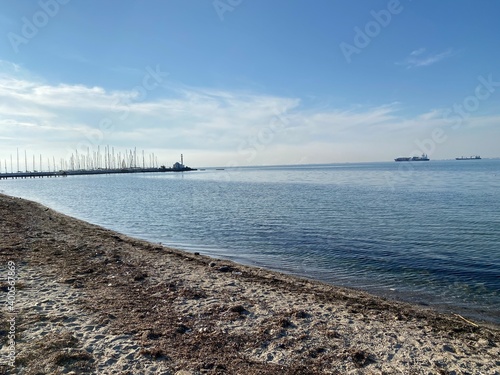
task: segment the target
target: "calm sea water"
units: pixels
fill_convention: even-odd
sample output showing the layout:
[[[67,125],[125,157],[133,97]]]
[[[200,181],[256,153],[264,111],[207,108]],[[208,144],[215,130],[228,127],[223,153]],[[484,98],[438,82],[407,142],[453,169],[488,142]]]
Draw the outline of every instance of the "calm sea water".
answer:
[[[500,324],[500,160],[447,161],[318,165],[246,168],[178,173],[89,176],[76,176],[52,179],[0,180],[0,190],[8,194],[35,200],[68,214],[130,235],[184,249],[317,279],[339,285],[363,289],[387,297],[419,303]]]

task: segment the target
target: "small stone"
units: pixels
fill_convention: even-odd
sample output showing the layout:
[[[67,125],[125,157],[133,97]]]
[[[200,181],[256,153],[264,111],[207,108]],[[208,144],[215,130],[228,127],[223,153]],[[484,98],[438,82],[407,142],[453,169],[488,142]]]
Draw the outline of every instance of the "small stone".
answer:
[[[136,281],[141,281],[145,280],[145,279],[148,275],[145,273],[136,273],[138,274],[134,275],[133,280]]]
[[[447,352],[456,353],[456,351],[452,346],[448,345],[444,345],[443,348],[443,350]]]
[[[190,328],[184,325],[185,324],[181,324],[176,328],[176,332],[182,334],[186,333],[186,332],[190,331]]]
[[[147,341],[148,337],[149,333],[150,335],[150,330],[147,330],[143,332],[141,337],[141,341],[143,342]]]
[[[301,319],[305,319],[311,316],[306,312],[302,310],[300,310],[295,312],[295,317]]]
[[[248,311],[243,307],[245,306],[240,305],[236,305],[234,306],[233,306],[229,309],[230,311],[235,313],[242,314]]]
[[[282,317],[281,319],[280,317],[279,323],[278,323],[280,327],[285,328],[289,328],[294,327],[294,325],[291,321],[284,317]]]
[[[174,374],[177,375],[191,375],[193,374],[189,371],[183,370],[179,370],[181,371],[178,371]]]

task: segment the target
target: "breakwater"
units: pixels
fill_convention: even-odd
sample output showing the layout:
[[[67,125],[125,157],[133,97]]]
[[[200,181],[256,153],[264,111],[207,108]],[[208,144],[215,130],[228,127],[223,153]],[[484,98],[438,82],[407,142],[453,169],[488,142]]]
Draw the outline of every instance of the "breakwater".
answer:
[[[182,166],[178,168],[168,168],[164,167],[154,168],[133,168],[111,169],[80,170],[64,170],[52,172],[26,171],[28,172],[0,173],[0,179],[15,179],[38,178],[65,177],[75,175],[89,175],[112,174],[137,173],[169,172],[179,172],[196,171],[197,169]]]

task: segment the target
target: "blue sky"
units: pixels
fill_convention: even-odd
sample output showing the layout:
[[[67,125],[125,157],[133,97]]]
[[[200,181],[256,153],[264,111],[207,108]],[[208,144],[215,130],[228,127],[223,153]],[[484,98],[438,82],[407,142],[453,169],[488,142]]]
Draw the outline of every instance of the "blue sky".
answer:
[[[212,166],[380,161],[427,152],[434,160],[474,154],[497,158],[500,135],[500,26],[498,19],[500,4],[496,1],[432,1],[428,0],[352,1],[177,0],[165,1],[29,0],[2,2],[0,8],[0,170],[17,148],[30,154],[67,159],[75,149],[82,153],[109,145],[119,150],[134,148],[154,152],[164,164],[172,164],[182,152],[190,166]]]

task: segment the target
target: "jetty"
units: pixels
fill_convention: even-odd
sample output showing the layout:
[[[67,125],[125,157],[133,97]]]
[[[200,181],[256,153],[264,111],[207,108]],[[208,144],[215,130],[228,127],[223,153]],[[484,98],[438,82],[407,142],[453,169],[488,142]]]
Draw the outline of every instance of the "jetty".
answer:
[[[144,151],[142,158],[142,167],[137,165],[137,154],[135,149],[123,154],[118,153],[115,157],[114,149],[111,153],[109,146],[105,149],[104,156],[98,151],[92,155],[88,151],[87,155],[78,155],[78,152],[72,155],[68,163],[62,159],[59,165],[63,168],[56,169],[55,158],[53,160],[53,168],[50,168],[50,158],[45,166],[42,163],[42,156],[40,156],[40,161],[36,169],[35,156],[33,156],[32,170],[28,170],[28,159],[25,151],[25,171],[20,170],[19,152],[17,152],[17,171],[14,170],[14,164],[11,155],[11,171],[7,172],[7,161],[4,162],[5,168],[5,172],[0,174],[0,180],[5,179],[15,179],[38,178],[64,177],[78,175],[97,175],[108,174],[141,173],[176,172],[181,172],[196,171],[197,169],[184,165],[183,155],[181,153],[181,161],[174,163],[172,167],[160,166],[156,157],[152,154],[150,158],[150,166],[146,165]]]
[[[158,168],[136,168],[114,169],[81,170],[63,170],[55,172],[43,172],[33,171],[9,173],[0,173],[0,179],[15,179],[36,178],[65,177],[75,175],[92,175],[111,174],[134,173],[172,172],[179,172],[196,171],[197,169],[184,166],[181,168],[167,168],[163,166]]]

